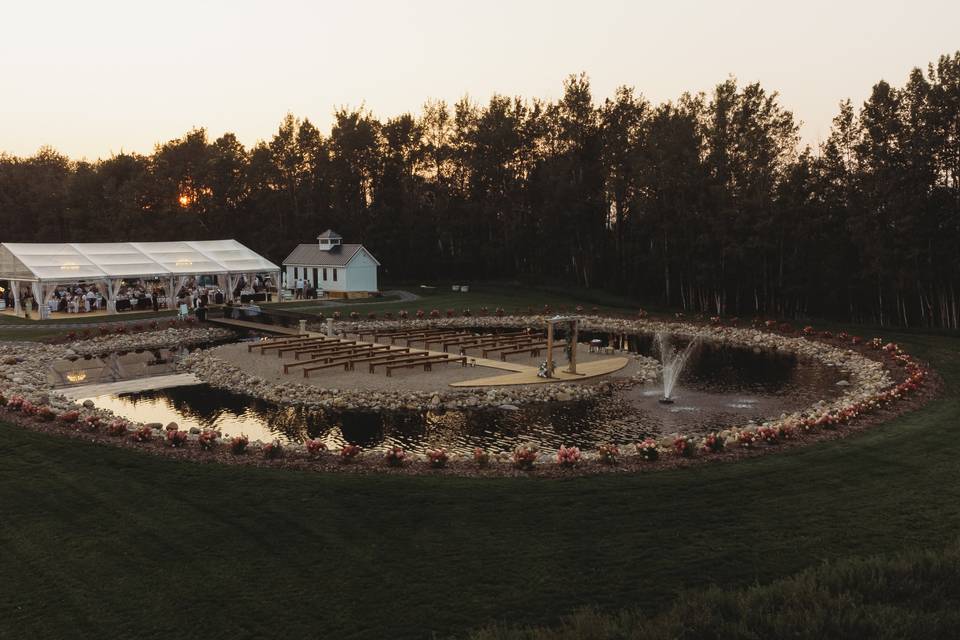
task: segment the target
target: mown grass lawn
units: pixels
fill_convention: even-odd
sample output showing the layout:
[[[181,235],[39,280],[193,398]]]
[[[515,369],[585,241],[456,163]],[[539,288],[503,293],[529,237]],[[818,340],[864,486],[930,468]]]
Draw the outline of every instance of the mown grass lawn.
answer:
[[[940,548],[956,540],[960,525],[960,393],[960,346],[955,338],[887,333],[913,353],[932,362],[945,379],[947,392],[926,407],[851,438],[733,464],[704,465],[676,472],[563,480],[483,479],[330,475],[178,463],[128,451],[84,444],[0,424],[0,638],[120,637],[159,638],[395,638],[461,635],[492,622],[550,624],[579,607],[664,609],[680,590],[716,585],[731,588],[772,581],[830,560],[910,549]]]

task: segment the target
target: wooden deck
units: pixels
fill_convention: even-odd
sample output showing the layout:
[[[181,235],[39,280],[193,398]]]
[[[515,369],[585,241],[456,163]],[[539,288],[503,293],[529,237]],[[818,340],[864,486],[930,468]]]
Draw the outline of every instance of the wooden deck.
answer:
[[[627,366],[629,359],[621,357],[580,363],[577,364],[578,374],[567,374],[560,365],[556,368],[553,378],[540,378],[537,374],[539,369],[526,365],[516,365],[524,367],[524,371],[452,383],[450,387],[483,387],[506,386],[580,381],[616,372]]]
[[[234,319],[218,318],[209,318],[207,322],[231,328],[238,328],[251,330],[255,330],[283,335],[296,336],[300,334],[298,329],[247,321]]]

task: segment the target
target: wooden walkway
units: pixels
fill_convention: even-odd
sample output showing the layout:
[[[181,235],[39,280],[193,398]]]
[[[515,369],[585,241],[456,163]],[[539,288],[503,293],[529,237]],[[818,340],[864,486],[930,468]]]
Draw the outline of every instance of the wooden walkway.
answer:
[[[232,328],[236,328],[261,331],[271,333],[294,336],[300,335],[298,329],[234,319],[218,318],[209,318],[207,322]]]

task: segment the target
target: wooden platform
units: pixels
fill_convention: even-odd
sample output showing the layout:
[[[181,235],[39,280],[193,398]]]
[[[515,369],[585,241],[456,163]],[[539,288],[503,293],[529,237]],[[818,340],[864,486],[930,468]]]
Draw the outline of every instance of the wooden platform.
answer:
[[[524,371],[452,383],[450,387],[483,387],[506,386],[580,381],[616,372],[627,366],[629,359],[621,357],[578,363],[578,374],[570,374],[565,372],[562,367],[557,367],[552,378],[542,378],[537,375],[539,369],[525,365],[516,365],[516,367],[524,367]]]
[[[207,322],[213,324],[224,326],[231,328],[236,328],[261,331],[275,334],[295,336],[300,334],[298,329],[234,319],[216,318],[209,318]]]

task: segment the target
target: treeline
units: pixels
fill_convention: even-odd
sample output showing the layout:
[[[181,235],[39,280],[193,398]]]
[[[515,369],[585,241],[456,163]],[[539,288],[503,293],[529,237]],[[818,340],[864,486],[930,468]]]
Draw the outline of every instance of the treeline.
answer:
[[[271,139],[247,149],[229,132],[213,141],[201,129],[157,147],[151,155],[123,154],[93,163],[72,161],[48,148],[29,158],[0,155],[0,239],[7,241],[105,241],[234,237],[279,262],[296,243],[309,242],[330,226],[352,241],[364,241],[381,260],[387,280],[524,278],[561,280],[636,296],[639,302],[723,315],[827,316],[846,320],[959,328],[960,317],[960,51],[910,75],[901,89],[880,81],[860,109],[842,102],[829,139],[817,149],[800,147],[797,120],[763,86],[726,80],[708,94],[684,95],[675,101],[654,105],[627,87],[598,104],[584,75],[569,77],[558,102],[494,96],[488,103],[428,101],[419,116],[407,114],[381,122],[365,109],[339,109],[329,135],[289,114]]]

